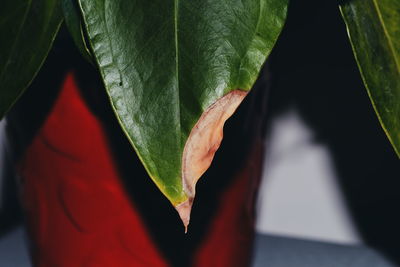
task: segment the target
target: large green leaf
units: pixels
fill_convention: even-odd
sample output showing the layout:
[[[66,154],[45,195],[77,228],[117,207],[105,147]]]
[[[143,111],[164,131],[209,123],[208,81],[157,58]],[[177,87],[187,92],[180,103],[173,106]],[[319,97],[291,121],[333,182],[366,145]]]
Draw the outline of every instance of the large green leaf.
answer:
[[[114,109],[122,127],[132,144],[153,181],[177,209],[186,225],[187,225],[197,180],[209,166],[222,137],[222,127],[224,122],[233,112],[256,80],[261,67],[272,48],[283,26],[286,14],[287,0],[136,0],[79,0],[79,2],[89,41]]]
[[[341,5],[341,12],[346,23],[353,50],[369,95],[380,121],[396,152],[400,156],[400,0],[351,0]]]
[[[58,0],[2,0],[0,4],[0,108],[0,117],[1,119],[33,79],[40,68],[46,57],[62,21],[62,17]]]

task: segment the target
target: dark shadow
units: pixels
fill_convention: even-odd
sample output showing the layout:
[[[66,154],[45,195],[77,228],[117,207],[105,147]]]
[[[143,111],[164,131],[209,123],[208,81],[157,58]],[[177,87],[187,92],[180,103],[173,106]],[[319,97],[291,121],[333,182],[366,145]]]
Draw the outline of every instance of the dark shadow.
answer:
[[[19,204],[17,191],[16,181],[12,167],[9,157],[5,156],[4,155],[3,160],[0,164],[2,167],[0,171],[0,197],[0,238],[13,229],[21,222],[21,208]]]
[[[7,115],[7,124],[11,126],[6,128],[11,146],[13,149],[8,153],[13,153],[12,157],[14,161],[18,160],[26,148],[32,141],[34,137],[46,118],[52,107],[60,91],[62,82],[67,71],[72,69],[78,63],[82,62],[81,56],[73,44],[65,27],[61,27],[60,31],[48,56],[42,67],[30,86],[20,98]]]
[[[349,3],[355,0],[338,0],[337,3],[337,4],[342,5]]]
[[[400,217],[397,212],[400,204],[400,162],[380,126],[360,77],[337,5],[334,1],[308,1],[292,0],[289,10],[289,18],[285,29],[271,57],[271,71],[274,79],[269,103],[270,111],[269,118],[291,107],[295,107],[307,123],[312,127],[316,134],[315,142],[325,143],[332,153],[341,185],[356,224],[367,244],[380,250],[400,263]]]
[[[64,48],[66,44],[72,45],[65,28],[62,28],[47,59],[36,77],[30,86],[10,111],[7,116],[6,127],[6,140],[1,140],[7,143],[6,146],[5,156],[1,165],[3,167],[0,171],[2,187],[2,192],[0,192],[2,206],[0,212],[0,236],[12,229],[22,221],[22,215],[19,200],[18,180],[14,172],[15,163],[22,155],[26,148],[30,143],[44,121],[53,104],[57,96],[66,71],[72,64],[77,57],[74,48],[68,50]]]

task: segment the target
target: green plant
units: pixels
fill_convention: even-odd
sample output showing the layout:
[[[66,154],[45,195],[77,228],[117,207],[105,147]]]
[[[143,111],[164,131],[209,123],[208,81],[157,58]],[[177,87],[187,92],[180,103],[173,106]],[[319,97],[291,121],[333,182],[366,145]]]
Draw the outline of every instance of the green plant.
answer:
[[[251,88],[283,27],[286,16],[288,0],[255,0],[235,1],[217,0],[197,1],[175,0],[134,1],[120,0],[6,0],[2,2],[0,26],[1,45],[0,72],[0,117],[4,116],[18,98],[28,86],[42,65],[63,20],[65,21],[76,44],[82,54],[100,73],[114,111],[119,122],[151,178],[178,211],[185,225],[189,223],[190,210],[195,194],[195,184],[209,166],[221,141],[224,122],[230,117]],[[400,149],[400,2],[396,0],[350,0],[339,4],[364,82],[378,117],[397,154]]]

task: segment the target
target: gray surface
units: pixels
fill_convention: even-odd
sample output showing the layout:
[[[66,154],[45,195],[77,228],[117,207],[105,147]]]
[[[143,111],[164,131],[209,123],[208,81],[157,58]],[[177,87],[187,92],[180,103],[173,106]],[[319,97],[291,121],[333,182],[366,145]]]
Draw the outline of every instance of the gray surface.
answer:
[[[25,232],[22,227],[21,227],[4,236],[0,240],[0,267],[29,267],[31,266],[27,248],[26,243],[26,239]]]
[[[356,246],[344,246],[312,241],[307,241],[289,238],[269,236],[259,234],[256,238],[256,244],[253,267],[391,267],[396,266],[391,264],[375,251],[364,247]],[[26,239],[24,230],[20,227],[7,235],[0,239],[0,267],[29,267],[31,266],[26,245]]]
[[[353,246],[339,245],[326,243],[274,236],[262,235],[256,236],[256,246],[254,258],[254,263],[253,267],[393,267],[397,265],[389,263],[382,255],[372,249],[360,246]]]

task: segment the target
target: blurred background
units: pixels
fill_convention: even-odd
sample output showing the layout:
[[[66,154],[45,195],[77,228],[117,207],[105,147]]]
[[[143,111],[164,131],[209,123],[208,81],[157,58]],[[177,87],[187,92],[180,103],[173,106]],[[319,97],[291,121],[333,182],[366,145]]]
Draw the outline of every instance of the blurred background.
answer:
[[[337,244],[369,246],[394,262],[400,263],[400,218],[398,214],[400,202],[400,163],[378,122],[363,85],[346,34],[336,1],[291,1],[287,24],[266,66],[271,88],[267,103],[268,115],[266,119],[266,152],[263,178],[257,203],[257,231],[261,234],[327,242]],[[7,243],[11,232],[23,239],[23,231],[12,232],[19,224],[21,220],[15,185],[4,165],[4,120],[0,125],[0,168],[1,172],[0,189],[0,258],[11,257],[10,250],[14,244],[16,251],[25,249],[23,243]]]
[[[268,102],[267,139],[267,152],[264,168],[264,175],[258,202],[258,228],[260,232],[347,244],[363,244],[376,248],[398,263],[400,255],[400,217],[397,212],[400,201],[399,187],[400,183],[400,162],[380,126],[360,77],[339,11],[334,1],[291,1],[287,24],[269,61],[272,80],[271,91]]]

